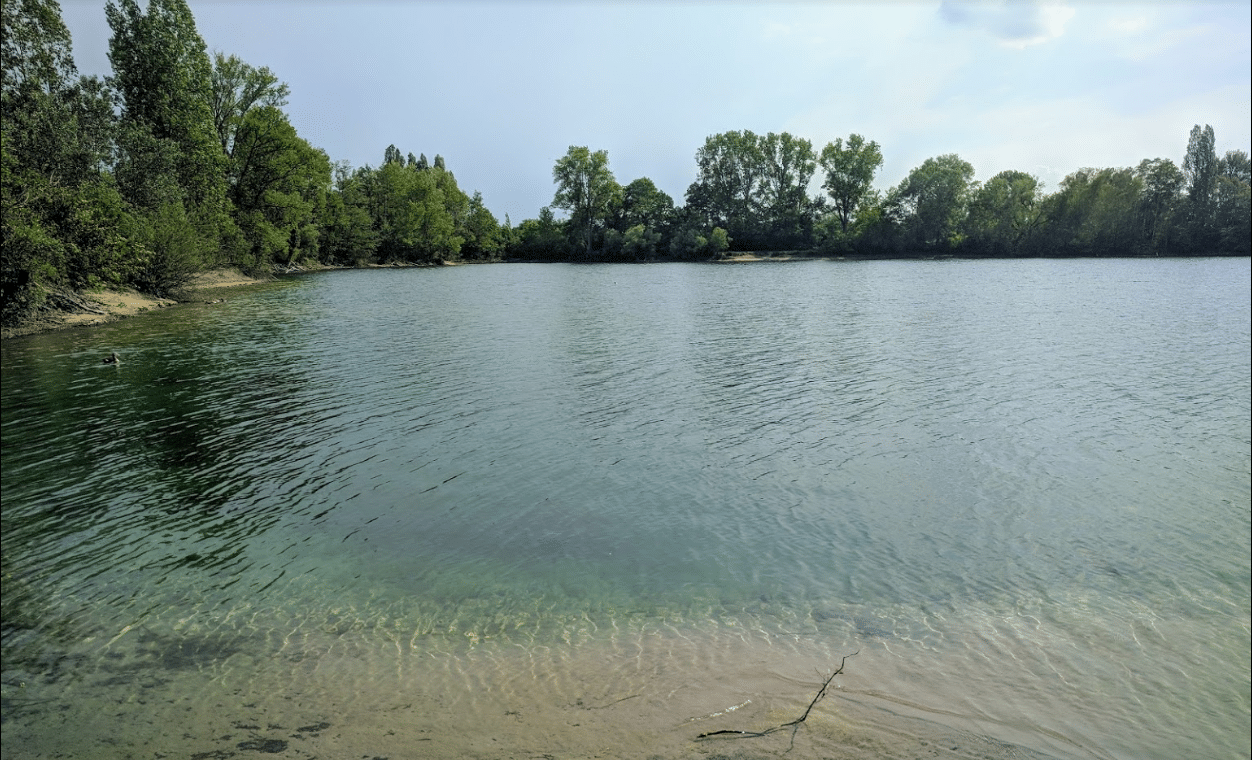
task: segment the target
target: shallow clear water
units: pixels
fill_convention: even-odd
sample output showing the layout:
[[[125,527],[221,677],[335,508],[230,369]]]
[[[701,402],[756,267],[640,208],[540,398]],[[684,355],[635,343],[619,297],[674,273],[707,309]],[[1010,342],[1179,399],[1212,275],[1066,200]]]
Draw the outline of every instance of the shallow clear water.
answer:
[[[1248,757],[1250,686],[1250,335],[1248,259],[1147,261],[891,262],[612,266],[513,265],[325,273],[234,293],[224,305],[189,306],[104,327],[6,341],[3,348],[4,756],[62,753],[117,757],[244,751],[267,739],[322,756],[700,756],[710,752],[783,753],[787,738],[695,743],[703,730],[764,728],[796,717],[843,655],[860,651],[793,742],[793,756]],[[115,349],[122,365],[100,364]]]

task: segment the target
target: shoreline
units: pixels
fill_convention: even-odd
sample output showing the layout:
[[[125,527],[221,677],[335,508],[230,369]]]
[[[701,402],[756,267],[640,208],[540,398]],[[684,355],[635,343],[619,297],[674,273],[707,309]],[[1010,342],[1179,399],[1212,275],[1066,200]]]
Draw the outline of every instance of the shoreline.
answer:
[[[212,302],[225,299],[208,299],[222,289],[273,282],[275,277],[262,278],[250,277],[234,267],[207,271],[196,275],[184,290],[179,291],[178,298],[163,298],[129,289],[108,288],[97,291],[74,291],[63,295],[60,301],[70,308],[50,309],[17,325],[4,327],[0,333],[0,338],[6,339],[80,327],[100,326],[149,312],[206,299]]]

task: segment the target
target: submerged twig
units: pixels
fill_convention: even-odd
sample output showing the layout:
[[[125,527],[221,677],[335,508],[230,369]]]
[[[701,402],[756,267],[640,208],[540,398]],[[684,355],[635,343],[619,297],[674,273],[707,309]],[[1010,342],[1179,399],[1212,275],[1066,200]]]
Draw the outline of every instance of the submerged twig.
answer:
[[[859,653],[859,649],[857,652],[844,656],[839,667],[827,677],[819,690],[800,717],[792,721],[760,731],[753,731],[726,729],[699,734],[695,739],[703,739],[718,736],[730,735],[736,738],[762,737],[787,728],[792,728],[791,741],[793,747],[796,732],[801,724],[806,720],[814,706],[825,694],[834,677],[842,673],[847,659]]]

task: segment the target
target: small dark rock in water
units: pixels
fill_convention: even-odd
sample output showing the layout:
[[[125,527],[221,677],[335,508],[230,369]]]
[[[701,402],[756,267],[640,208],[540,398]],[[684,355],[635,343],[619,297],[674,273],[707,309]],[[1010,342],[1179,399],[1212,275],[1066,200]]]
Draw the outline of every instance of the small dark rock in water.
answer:
[[[252,750],[264,753],[278,754],[285,751],[288,746],[288,742],[284,740],[272,739],[263,739],[261,740],[252,740],[239,743],[236,748],[243,750]]]
[[[301,733],[312,733],[321,731],[331,727],[331,724],[326,722],[322,722],[297,728],[296,730]]]

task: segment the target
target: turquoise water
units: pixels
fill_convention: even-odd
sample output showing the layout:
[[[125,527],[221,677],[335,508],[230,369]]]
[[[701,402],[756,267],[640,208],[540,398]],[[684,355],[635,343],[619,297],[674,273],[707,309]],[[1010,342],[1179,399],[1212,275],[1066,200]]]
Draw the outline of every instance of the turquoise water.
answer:
[[[324,273],[234,293],[224,305],[190,306],[109,326],[6,341],[3,350],[4,756],[225,752],[265,738],[330,756],[689,756],[718,752],[782,753],[789,745],[692,742],[708,728],[761,728],[795,717],[843,655],[859,651],[791,753],[832,758],[864,744],[872,755],[1000,757],[1248,757],[1249,736],[1250,326],[1248,260],[842,262],[621,266],[503,265]],[[99,363],[112,350],[124,357],[118,368]]]

